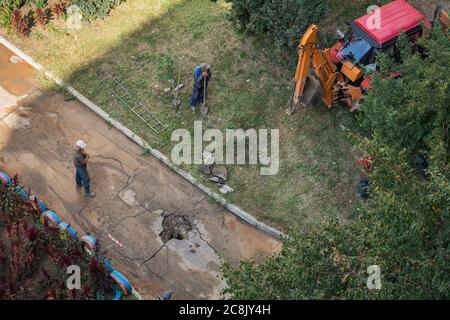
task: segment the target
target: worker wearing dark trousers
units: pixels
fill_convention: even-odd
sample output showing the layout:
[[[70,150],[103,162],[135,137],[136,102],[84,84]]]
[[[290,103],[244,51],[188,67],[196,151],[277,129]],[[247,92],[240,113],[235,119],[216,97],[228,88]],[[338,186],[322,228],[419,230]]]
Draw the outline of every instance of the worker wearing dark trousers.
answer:
[[[210,66],[205,63],[202,63],[195,69],[194,74],[194,80],[193,93],[191,97],[191,109],[194,113],[196,108],[197,104],[203,105],[205,101],[205,93],[207,90],[209,81],[212,77],[212,73],[210,69]]]
[[[89,159],[89,155],[85,152],[86,144],[83,140],[79,140],[76,142],[75,149],[76,151],[74,155],[73,160],[76,170],[75,178],[77,186],[80,188],[84,186],[85,196],[90,197],[95,197],[95,193],[90,191],[90,179],[87,167],[87,164]]]

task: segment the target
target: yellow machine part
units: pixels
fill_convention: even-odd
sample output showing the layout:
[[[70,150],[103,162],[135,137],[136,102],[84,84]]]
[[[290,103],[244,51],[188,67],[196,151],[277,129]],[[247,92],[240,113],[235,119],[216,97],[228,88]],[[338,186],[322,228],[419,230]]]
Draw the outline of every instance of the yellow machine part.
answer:
[[[355,82],[360,79],[363,75],[363,71],[348,60],[344,62],[342,66],[341,71],[345,76],[353,82]]]
[[[317,41],[318,26],[313,24],[307,30],[301,40],[299,46],[299,57],[294,79],[294,92],[290,99],[286,110],[287,114],[292,114],[300,107],[306,107],[314,102],[316,97],[321,90],[322,92],[322,99],[325,104],[329,108],[340,102],[346,103],[352,111],[359,105],[354,99],[360,99],[362,95],[360,88],[349,85],[345,83],[343,73],[350,79],[359,79],[363,74],[361,70],[350,62],[346,62],[346,72],[339,72],[336,66],[333,62],[329,53],[329,49],[322,49],[318,47]],[[315,71],[312,77],[311,68]]]

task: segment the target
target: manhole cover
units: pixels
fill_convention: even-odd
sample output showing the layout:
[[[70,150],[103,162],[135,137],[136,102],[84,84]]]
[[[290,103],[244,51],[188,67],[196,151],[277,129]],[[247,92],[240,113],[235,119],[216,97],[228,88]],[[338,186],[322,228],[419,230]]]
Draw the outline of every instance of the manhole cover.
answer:
[[[172,239],[182,240],[186,239],[188,234],[193,228],[189,220],[185,216],[180,214],[173,213],[166,216],[163,221],[162,226],[163,230],[159,235],[163,242],[165,243]]]

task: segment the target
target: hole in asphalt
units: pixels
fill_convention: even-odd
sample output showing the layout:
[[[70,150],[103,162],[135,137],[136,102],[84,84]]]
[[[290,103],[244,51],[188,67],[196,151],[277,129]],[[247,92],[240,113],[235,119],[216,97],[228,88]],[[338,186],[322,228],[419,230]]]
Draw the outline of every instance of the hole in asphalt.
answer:
[[[172,239],[182,240],[186,239],[188,234],[193,228],[189,220],[184,216],[180,214],[173,213],[164,217],[162,224],[163,231],[159,235],[163,242],[165,243]]]

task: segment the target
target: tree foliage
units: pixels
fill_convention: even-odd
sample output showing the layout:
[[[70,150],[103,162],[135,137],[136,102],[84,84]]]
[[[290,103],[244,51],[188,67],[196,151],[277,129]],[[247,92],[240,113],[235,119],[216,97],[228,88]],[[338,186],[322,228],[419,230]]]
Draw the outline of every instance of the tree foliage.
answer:
[[[232,3],[231,17],[244,29],[249,33],[257,35],[263,35],[274,41],[280,47],[286,46],[292,48],[298,45],[299,40],[311,23],[317,23],[324,14],[326,7],[326,0],[226,0]]]
[[[368,95],[366,102],[362,107],[361,124],[369,130],[383,142],[392,146],[398,151],[405,149],[411,156],[420,153],[426,154],[432,151],[433,155],[445,160],[448,151],[450,102],[450,89],[448,83],[448,78],[450,55],[450,41],[447,35],[438,29],[433,29],[429,37],[418,40],[416,53],[412,54],[412,45],[406,41],[406,36],[402,35],[399,41],[401,56],[404,63],[394,64],[384,56],[380,57],[379,61],[384,72],[383,77],[375,77],[374,82],[376,89],[374,93]],[[400,72],[401,77],[394,79],[390,79],[387,73],[391,71],[390,68]]]
[[[282,251],[258,264],[253,261],[244,261],[237,270],[227,265],[224,269],[229,286],[227,292],[239,299],[450,299],[450,219],[449,214],[450,198],[448,153],[449,99],[449,36],[436,29],[432,31],[430,36],[419,41],[420,50],[413,54],[411,48],[404,47],[401,65],[389,64],[402,72],[402,77],[397,79],[389,78],[384,74],[374,78],[373,91],[367,98],[360,119],[362,124],[371,134],[367,137],[354,136],[361,150],[374,157],[373,170],[369,177],[372,193],[370,199],[360,203],[353,222],[349,224],[340,224],[332,218],[325,218],[313,225],[308,233],[291,235],[284,243]],[[380,265],[382,274],[382,290],[367,290],[367,268],[372,265]],[[428,178],[424,178],[411,163],[411,157],[418,152],[426,153],[430,165]]]

